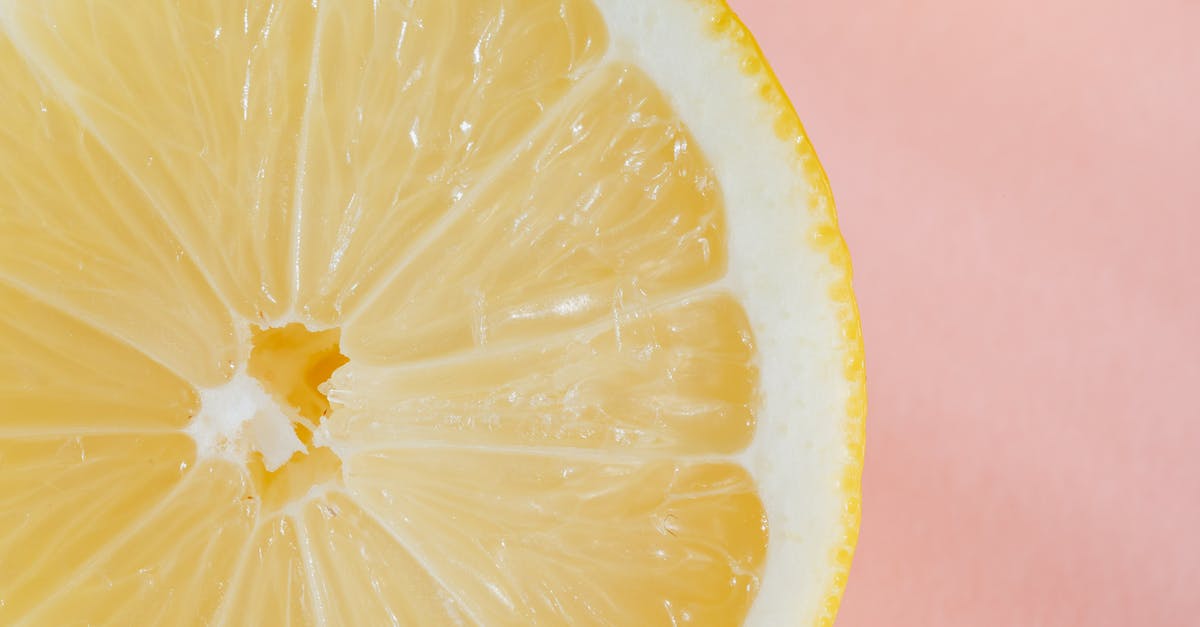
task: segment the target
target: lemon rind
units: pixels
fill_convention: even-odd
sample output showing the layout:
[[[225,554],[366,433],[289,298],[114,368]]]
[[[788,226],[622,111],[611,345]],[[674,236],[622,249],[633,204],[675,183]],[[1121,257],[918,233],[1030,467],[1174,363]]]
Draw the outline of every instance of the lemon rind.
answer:
[[[827,175],[787,94],[751,32],[724,0],[691,0],[707,5],[713,13],[711,20],[713,34],[738,48],[742,52],[741,67],[750,78],[759,82],[759,95],[776,112],[775,131],[780,140],[792,145],[802,173],[810,189],[808,210],[818,219],[818,225],[810,232],[808,244],[826,255],[831,266],[841,272],[840,277],[828,286],[831,301],[836,304],[841,333],[845,380],[851,386],[845,409],[844,435],[848,462],[843,469],[840,488],[843,501],[841,543],[830,555],[834,573],[815,624],[824,627],[833,624],[843,596],[861,525],[861,480],[865,454],[865,421],[867,409],[865,355],[859,312],[853,289],[853,268],[848,248],[839,228],[835,203]]]

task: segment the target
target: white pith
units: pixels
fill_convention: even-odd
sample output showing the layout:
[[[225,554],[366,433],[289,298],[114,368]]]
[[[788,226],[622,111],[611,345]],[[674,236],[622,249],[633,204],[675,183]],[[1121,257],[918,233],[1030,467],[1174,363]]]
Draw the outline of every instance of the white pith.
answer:
[[[264,465],[268,471],[276,471],[295,453],[307,450],[294,431],[288,409],[282,407],[266,392],[258,381],[241,370],[230,381],[218,387],[200,390],[200,409],[185,430],[196,442],[198,457],[202,459],[221,458],[240,464],[244,463],[248,454],[256,451],[262,455]]]

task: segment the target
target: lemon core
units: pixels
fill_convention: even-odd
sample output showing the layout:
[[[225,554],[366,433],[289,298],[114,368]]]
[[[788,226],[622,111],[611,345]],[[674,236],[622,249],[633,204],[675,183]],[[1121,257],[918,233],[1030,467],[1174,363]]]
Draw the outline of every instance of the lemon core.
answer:
[[[330,449],[314,442],[314,433],[329,413],[329,403],[322,388],[335,370],[349,361],[339,350],[340,329],[311,330],[298,322],[277,327],[252,328],[252,348],[245,368],[223,385],[200,392],[201,404],[187,431],[195,440],[201,455],[222,457],[246,465],[264,507],[269,510],[277,510],[304,497],[311,491],[340,485],[341,459]]]

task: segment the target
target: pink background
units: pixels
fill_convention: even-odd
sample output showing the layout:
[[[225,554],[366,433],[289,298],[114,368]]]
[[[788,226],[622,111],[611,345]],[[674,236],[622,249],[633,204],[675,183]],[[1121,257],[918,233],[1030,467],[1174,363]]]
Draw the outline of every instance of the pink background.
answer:
[[[879,0],[871,3],[806,0],[732,0],[764,48],[801,114],[831,179],[854,260],[868,356],[870,410],[862,534],[839,626],[1200,625],[1200,214],[1200,3],[1183,0]]]

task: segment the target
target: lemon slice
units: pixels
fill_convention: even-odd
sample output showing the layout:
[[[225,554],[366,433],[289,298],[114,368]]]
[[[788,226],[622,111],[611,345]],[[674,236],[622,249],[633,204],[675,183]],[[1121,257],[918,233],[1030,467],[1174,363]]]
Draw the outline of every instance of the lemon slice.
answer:
[[[862,352],[847,256],[823,174],[793,111],[747,32],[723,3],[682,0],[470,0],[284,1],[2,0],[0,12],[0,624],[622,625],[829,624],[836,610],[857,533],[865,406]]]

